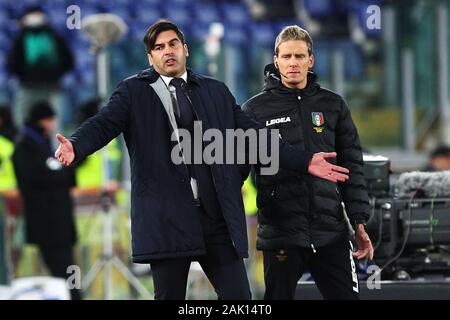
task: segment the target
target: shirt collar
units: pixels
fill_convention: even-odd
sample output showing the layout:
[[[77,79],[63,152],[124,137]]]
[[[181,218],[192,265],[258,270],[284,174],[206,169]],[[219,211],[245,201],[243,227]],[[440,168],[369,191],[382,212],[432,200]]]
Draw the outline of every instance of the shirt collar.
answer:
[[[167,86],[169,86],[170,82],[174,77],[169,77],[162,75],[161,76],[161,77]],[[185,71],[181,77],[187,84],[187,77],[188,79],[187,71]]]

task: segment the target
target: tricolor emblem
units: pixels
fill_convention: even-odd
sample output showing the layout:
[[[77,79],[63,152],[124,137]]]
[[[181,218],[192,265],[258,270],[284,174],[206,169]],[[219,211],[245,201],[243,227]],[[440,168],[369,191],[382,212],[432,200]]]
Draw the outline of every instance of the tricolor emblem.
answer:
[[[324,120],[323,113],[321,112],[312,112],[312,123],[316,126],[322,126],[324,124]]]

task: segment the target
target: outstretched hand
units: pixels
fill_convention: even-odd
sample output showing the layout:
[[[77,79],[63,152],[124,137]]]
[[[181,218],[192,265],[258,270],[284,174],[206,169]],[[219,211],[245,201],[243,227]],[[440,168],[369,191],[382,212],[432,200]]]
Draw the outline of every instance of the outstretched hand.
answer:
[[[60,144],[58,148],[55,153],[55,156],[63,165],[68,166],[73,162],[75,158],[75,154],[72,143],[66,138],[62,135],[58,133],[56,137]]]
[[[314,176],[328,180],[332,182],[344,182],[350,178],[346,174],[350,171],[347,169],[330,163],[325,159],[330,158],[334,158],[338,155],[334,152],[327,153],[321,152],[313,155],[313,156],[308,168],[308,173]]]

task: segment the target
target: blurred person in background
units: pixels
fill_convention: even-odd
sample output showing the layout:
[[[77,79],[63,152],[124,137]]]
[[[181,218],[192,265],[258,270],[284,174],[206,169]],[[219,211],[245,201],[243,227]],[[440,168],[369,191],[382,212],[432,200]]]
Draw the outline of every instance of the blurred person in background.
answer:
[[[107,160],[107,164],[105,169],[104,155],[103,151],[99,151],[78,162],[75,170],[77,190],[77,194],[97,192],[101,191],[104,189],[109,192],[114,192],[118,190],[120,186],[119,182],[121,153],[120,146],[118,139],[113,139],[107,146],[106,154]],[[78,126],[98,113],[102,102],[101,98],[92,98],[81,105],[77,114],[77,124]],[[104,170],[108,170],[105,174]],[[107,181],[103,181],[106,177]]]
[[[73,213],[74,209],[70,191],[75,184],[73,168],[65,168],[53,157],[54,153],[50,140],[56,125],[55,112],[47,102],[41,102],[32,106],[28,115],[24,129],[18,140],[13,157],[14,167],[20,192],[23,199],[27,243],[37,245],[44,261],[52,276],[67,279],[67,268],[74,264],[73,249],[77,238]],[[76,289],[71,290],[72,299],[80,299],[80,291]]]
[[[64,39],[56,33],[49,23],[48,18],[44,11],[38,6],[32,6],[26,9],[19,22],[21,29],[14,41],[7,62],[10,72],[18,77],[19,81],[19,86],[16,94],[13,113],[16,124],[21,128],[24,124],[24,120],[32,105],[40,101],[48,101],[58,108],[62,105],[60,90],[60,81],[64,74],[72,69],[74,65],[73,56]],[[58,117],[61,117],[61,110],[57,110]],[[61,127],[58,122],[57,127]]]
[[[363,164],[361,148],[356,127],[352,120],[349,109],[342,97],[319,86],[316,74],[309,70],[314,65],[313,42],[307,31],[297,26],[290,26],[283,29],[275,40],[274,63],[265,67],[265,86],[262,92],[253,97],[243,105],[243,110],[266,127],[279,129],[281,140],[311,152],[337,152],[337,159],[329,161],[350,169],[349,181],[336,183],[281,168],[277,175],[267,176],[257,175],[259,222],[257,238],[257,248],[263,251],[266,292],[264,299],[294,299],[297,283],[305,270],[309,269],[323,297],[327,299],[359,299],[358,283],[353,256],[359,259],[366,257],[373,258],[373,248],[364,226],[369,217],[369,202],[362,169]],[[346,211],[356,232],[357,252],[353,252],[352,244],[348,238],[348,228],[341,203],[345,204]]]
[[[13,122],[11,113],[11,109],[7,106],[0,106],[0,192],[3,194],[9,193],[14,191],[16,187],[15,177],[12,160],[12,156],[14,151],[14,141],[17,134],[17,130]]]
[[[14,266],[18,260],[20,250],[16,250],[22,247],[20,243],[16,245],[15,236],[21,234],[21,230],[20,225],[21,219],[15,219],[20,213],[20,196],[17,187],[17,183],[12,158],[15,146],[14,144],[18,132],[13,122],[11,108],[7,105],[1,105],[0,108],[0,238],[0,283],[5,284],[9,278],[7,265],[10,263]],[[12,241],[6,242],[7,237],[6,235],[14,234]]]
[[[60,145],[55,156],[65,165],[73,164],[103,147],[122,132],[130,154],[132,191],[131,224],[133,256],[133,263],[150,263],[154,284],[156,299],[185,299],[188,275],[191,261],[198,261],[216,291],[218,299],[251,299],[251,294],[243,259],[248,256],[248,247],[244,208],[242,201],[241,187],[244,179],[237,165],[222,164],[208,165],[202,161],[198,164],[175,164],[171,157],[173,148],[178,146],[172,135],[177,128],[184,128],[192,134],[196,120],[202,121],[204,130],[215,127],[225,136],[225,129],[261,129],[260,125],[243,113],[227,87],[221,82],[198,74],[186,68],[186,59],[190,54],[183,34],[175,24],[164,19],[152,24],[145,34],[144,41],[151,67],[121,82],[105,106],[93,117],[84,122],[69,139],[57,134]],[[280,145],[280,165],[303,172],[309,172],[324,179],[345,180],[348,170],[328,163],[323,154],[315,155],[295,149],[285,143]]]
[[[427,165],[424,169],[424,171],[441,171],[450,170],[450,147],[446,145],[442,145],[437,147],[431,152],[429,157],[429,161]]]
[[[0,105],[0,135],[12,142],[14,142],[18,132],[17,128],[13,120],[13,118],[10,107],[6,105]]]

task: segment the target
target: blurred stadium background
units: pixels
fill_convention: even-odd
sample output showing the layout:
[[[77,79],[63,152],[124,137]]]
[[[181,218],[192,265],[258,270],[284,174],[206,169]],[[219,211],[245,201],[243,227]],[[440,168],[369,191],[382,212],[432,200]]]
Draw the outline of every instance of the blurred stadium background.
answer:
[[[274,39],[283,26],[297,24],[309,30],[314,40],[315,68],[320,83],[344,96],[349,104],[365,150],[389,156],[394,173],[422,168],[426,164],[428,152],[437,145],[450,142],[450,136],[445,133],[450,124],[448,51],[450,47],[449,20],[450,0],[242,0],[142,0],[138,1],[118,0],[0,0],[0,103],[13,105],[18,82],[9,72],[6,63],[6,55],[18,30],[17,18],[29,5],[40,5],[48,15],[51,23],[67,42],[75,56],[75,69],[64,77],[62,84],[61,116],[63,132],[70,133],[76,125],[76,116],[79,106],[96,96],[96,75],[95,58],[89,51],[89,43],[81,30],[69,30],[66,25],[68,5],[77,4],[81,11],[81,18],[96,13],[107,12],[119,15],[128,25],[128,32],[122,40],[108,48],[111,90],[121,80],[148,66],[142,38],[149,25],[160,18],[166,18],[178,24],[185,33],[190,50],[189,68],[225,81],[240,104],[262,88],[264,66],[272,60]],[[24,246],[19,232],[9,232],[18,229],[17,217],[3,211],[3,221],[14,220],[15,228],[6,221],[9,269],[3,271],[6,283],[13,278],[46,273],[40,266],[38,256],[34,247]],[[100,208],[94,204],[84,205],[82,197],[78,199],[77,220],[80,240],[76,257],[84,271],[101,252],[102,232],[102,217],[94,214]],[[114,223],[114,242],[116,250],[124,261],[129,261],[129,224],[127,210],[127,189],[119,192]],[[261,258],[253,249],[248,263],[255,297],[260,297],[263,289]],[[193,270],[189,298],[209,298],[215,296],[202,277]],[[119,275],[115,275],[117,289],[113,298],[129,298],[137,295]],[[380,28],[371,29],[367,24],[373,13],[366,10],[373,5],[380,7],[381,21]],[[102,279],[98,279],[85,298],[102,298]],[[150,291],[152,285],[148,270],[135,270],[143,273],[142,280]],[[255,217],[249,216],[249,238],[254,241]],[[119,180],[126,180],[127,174],[123,173]],[[7,204],[7,208],[14,209],[14,205]]]

